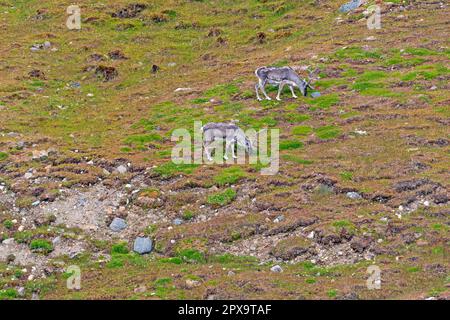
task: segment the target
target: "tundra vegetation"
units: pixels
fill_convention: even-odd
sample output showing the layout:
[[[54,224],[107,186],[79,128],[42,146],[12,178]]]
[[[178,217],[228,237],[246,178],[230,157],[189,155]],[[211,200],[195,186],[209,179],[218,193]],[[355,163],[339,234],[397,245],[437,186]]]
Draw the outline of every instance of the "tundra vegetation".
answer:
[[[315,299],[409,299],[448,298],[449,198],[449,92],[448,4],[432,1],[397,0],[382,4],[382,29],[368,30],[363,12],[374,0],[347,14],[337,12],[344,1],[250,0],[221,1],[137,0],[102,1],[80,0],[82,29],[70,31],[66,26],[66,5],[60,1],[0,1],[0,212],[0,299],[66,299],[238,299],[242,298]],[[193,131],[193,121],[220,122],[235,120],[243,128],[280,128],[280,170],[276,176],[260,176],[261,164],[242,165],[180,164],[171,163],[171,133],[179,127]],[[282,101],[274,100],[278,88],[266,86],[272,100],[256,101],[254,70],[260,66],[296,66],[301,77],[307,77],[300,67],[320,68],[320,79],[313,85],[322,95],[293,98],[287,85],[282,92]],[[366,288],[368,266],[379,266],[382,280],[380,291]],[[66,268],[76,265],[82,271],[81,290],[69,290],[65,284],[72,275]],[[150,238],[151,253],[143,255],[134,252],[134,242],[137,236]],[[127,222],[122,231],[112,231],[109,226],[115,217]]]

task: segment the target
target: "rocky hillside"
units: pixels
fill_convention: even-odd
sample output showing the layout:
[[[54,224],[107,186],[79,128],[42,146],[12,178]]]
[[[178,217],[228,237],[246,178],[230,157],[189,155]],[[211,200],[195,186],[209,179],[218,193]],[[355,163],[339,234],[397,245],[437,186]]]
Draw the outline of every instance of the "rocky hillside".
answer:
[[[81,30],[71,30],[66,27],[68,1],[0,0],[0,213],[0,299],[321,299],[445,299],[449,297],[449,116],[449,10],[446,2],[402,0],[376,3],[381,7],[381,29],[367,29],[367,9],[373,0],[346,14],[338,10],[345,1],[253,0],[76,1],[81,10]],[[176,165],[171,160],[171,132],[179,127],[193,130],[193,121],[214,122],[235,120],[244,129],[276,128],[280,130],[280,170],[275,176],[260,175],[261,165]],[[254,69],[265,65],[293,67],[307,78],[306,67],[321,70],[314,86],[321,96],[292,98],[287,86],[280,101],[256,101]],[[381,270],[380,289],[369,290],[366,284],[372,264]],[[73,277],[71,265],[81,269],[81,290],[67,289],[67,280]],[[274,99],[276,87],[267,91]]]

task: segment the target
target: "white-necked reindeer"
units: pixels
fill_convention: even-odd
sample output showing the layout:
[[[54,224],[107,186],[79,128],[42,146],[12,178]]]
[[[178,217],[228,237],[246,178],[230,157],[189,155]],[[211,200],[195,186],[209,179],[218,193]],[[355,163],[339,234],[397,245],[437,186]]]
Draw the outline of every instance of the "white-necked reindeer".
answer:
[[[201,128],[203,135],[203,139],[205,150],[206,155],[209,161],[213,161],[211,155],[209,148],[212,143],[217,140],[225,141],[226,145],[225,149],[224,158],[226,160],[228,159],[227,152],[231,147],[232,153],[232,157],[236,160],[235,147],[236,143],[244,148],[250,154],[253,150],[253,146],[251,141],[245,134],[243,130],[233,123],[208,123]]]
[[[315,90],[310,84],[313,79],[313,75],[317,73],[318,69],[313,72],[307,69],[311,78],[307,81],[303,79],[290,67],[264,67],[266,66],[256,69],[255,73],[258,78],[258,82],[255,86],[257,98],[260,102],[262,100],[259,94],[259,90],[261,90],[267,100],[272,100],[267,94],[265,90],[265,87],[267,83],[275,85],[278,85],[278,93],[275,100],[281,101],[280,95],[285,85],[288,85],[291,91],[293,98],[297,98],[293,89],[297,86],[300,90],[302,95],[306,97],[308,88]]]

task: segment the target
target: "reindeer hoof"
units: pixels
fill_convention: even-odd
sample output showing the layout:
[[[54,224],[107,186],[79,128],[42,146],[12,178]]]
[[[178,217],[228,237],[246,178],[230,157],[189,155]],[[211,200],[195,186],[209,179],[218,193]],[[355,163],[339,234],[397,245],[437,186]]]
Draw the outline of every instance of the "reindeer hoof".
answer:
[[[268,98],[265,99],[268,100],[270,100],[268,101],[272,100],[269,96]]]
[[[296,99],[299,97],[295,95],[292,97]]]
[[[228,157],[226,156],[222,157],[225,159],[223,160],[228,160]]]
[[[235,154],[233,157],[233,159],[237,159],[238,158]]]
[[[277,101],[281,101],[281,98],[277,97],[276,98]]]
[[[257,99],[258,101],[262,101],[264,99],[258,98]]]

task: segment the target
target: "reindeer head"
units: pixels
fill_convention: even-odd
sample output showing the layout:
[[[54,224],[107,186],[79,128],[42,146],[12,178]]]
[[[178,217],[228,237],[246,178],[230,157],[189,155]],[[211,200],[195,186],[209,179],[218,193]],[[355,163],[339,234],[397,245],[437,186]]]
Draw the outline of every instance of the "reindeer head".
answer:
[[[250,153],[249,154],[253,153],[254,150],[252,141],[248,138],[242,130],[241,130],[237,133],[236,138],[236,140],[237,144],[244,148],[246,152]]]

